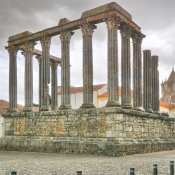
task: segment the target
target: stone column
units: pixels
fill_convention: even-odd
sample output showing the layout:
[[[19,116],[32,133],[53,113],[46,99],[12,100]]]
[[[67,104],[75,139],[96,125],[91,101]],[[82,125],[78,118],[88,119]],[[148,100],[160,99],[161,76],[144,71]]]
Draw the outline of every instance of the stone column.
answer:
[[[142,39],[146,36],[141,33],[134,31],[131,36],[133,41],[133,105],[134,109],[138,110],[142,110],[143,112],[142,103],[142,60],[141,47]]]
[[[38,60],[39,68],[39,90],[38,88],[39,96],[39,110],[41,107],[41,68],[42,56],[41,55],[37,55],[36,58]]]
[[[7,51],[8,49],[9,55],[9,107],[8,112],[16,112],[18,111],[17,106],[17,54],[18,50],[17,47],[13,46],[6,47]]]
[[[143,53],[143,106],[146,112],[148,112],[152,113],[152,83],[151,76],[152,72],[151,67],[151,51],[149,50],[144,50]]]
[[[153,112],[154,110],[156,114],[157,113],[159,112],[159,78],[158,63],[158,56],[154,55],[153,57],[152,55],[152,59],[151,61],[152,65],[151,69],[152,67],[152,106]]]
[[[105,18],[106,25],[107,23],[108,33],[108,60],[107,65],[108,73],[108,101],[106,105],[106,107],[119,106],[120,106],[119,102],[118,91],[118,35],[117,37],[118,22],[116,18],[114,17],[110,17],[106,19]]]
[[[41,71],[41,109],[39,110],[44,111],[48,111],[49,109],[49,103],[50,105],[49,98],[49,88],[48,84],[50,83],[50,51],[51,37],[49,36],[44,36],[46,37],[42,37],[40,40],[42,48],[42,54]]]
[[[83,38],[83,103],[81,107],[82,108],[95,108],[94,104],[93,103],[93,56],[92,41],[92,37],[93,31],[96,27],[95,25],[87,23],[84,23],[81,27]]]
[[[58,96],[57,81],[57,72],[58,62],[53,60],[51,62],[51,102],[52,110],[56,110],[58,106]]]
[[[121,54],[121,65],[122,63],[121,72],[122,90],[121,94],[122,96],[121,103],[121,107],[124,108],[132,108],[131,101],[131,74],[130,57],[130,46],[131,28],[126,24],[124,24],[120,26],[121,36],[121,45],[122,49]]]
[[[33,57],[32,59],[33,55],[34,44],[35,45],[33,42],[27,42],[25,43],[24,44],[24,48],[25,64],[25,105],[23,110],[24,112],[28,112],[33,111]]]
[[[63,31],[60,33],[61,47],[61,54],[62,52],[61,59],[61,105],[59,109],[61,110],[70,109],[72,108],[70,104],[70,42],[71,36],[74,33],[68,30],[67,31]]]

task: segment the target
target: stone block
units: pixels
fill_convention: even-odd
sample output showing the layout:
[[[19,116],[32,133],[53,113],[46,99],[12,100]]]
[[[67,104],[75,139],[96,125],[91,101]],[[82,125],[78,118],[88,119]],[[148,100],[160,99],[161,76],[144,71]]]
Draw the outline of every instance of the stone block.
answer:
[[[116,137],[116,132],[114,131],[106,131],[106,137]]]
[[[133,130],[132,126],[129,127],[127,126],[122,129],[127,132],[132,132]]]
[[[123,131],[124,130],[124,126],[120,124],[121,125],[117,125],[117,130],[119,131]]]
[[[26,31],[21,33],[20,33],[9,37],[9,41],[11,41],[21,38],[25,37],[33,33],[30,33],[32,32]]]
[[[85,18],[96,15],[97,14],[98,14],[110,11],[111,10],[115,10],[123,15],[127,18],[131,20],[132,20],[132,16],[125,10],[119,5],[115,2],[111,2],[111,3],[106,4],[90,10],[83,12],[81,18]]]

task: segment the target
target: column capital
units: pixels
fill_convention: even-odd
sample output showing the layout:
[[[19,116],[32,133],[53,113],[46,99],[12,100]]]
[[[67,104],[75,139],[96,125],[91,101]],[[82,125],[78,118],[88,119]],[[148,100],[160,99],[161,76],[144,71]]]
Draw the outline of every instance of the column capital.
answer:
[[[80,27],[84,37],[84,35],[92,35],[93,34],[93,30],[97,28],[96,25],[90,23],[84,22]]]
[[[125,23],[120,23],[119,30],[120,28],[121,36],[129,38],[130,36],[131,38],[132,30],[133,30],[131,26],[129,24]]]
[[[75,33],[69,30],[63,30],[65,31],[61,31],[60,34],[60,38],[61,42],[67,41],[70,42],[71,36]]]
[[[133,44],[141,44],[144,37],[145,39],[146,35],[145,35],[140,32],[133,31],[131,37],[133,41]]]
[[[24,56],[25,56],[25,52],[23,51],[20,53]]]
[[[40,38],[40,42],[42,47],[50,47],[51,41],[51,36],[45,36]]]
[[[54,69],[58,66],[58,63],[59,65],[58,61],[51,60],[50,63],[50,64],[53,70]]]
[[[34,57],[38,60],[38,64],[41,64],[42,56],[43,55],[37,55]]]
[[[118,29],[118,23],[119,25],[118,21],[119,23],[119,18],[118,18],[114,16],[110,16],[110,17],[104,19],[105,23],[106,22],[108,30],[113,29]]]
[[[7,49],[9,53],[10,56],[15,56],[16,57],[18,50],[19,50],[17,46],[8,46],[4,48]]]
[[[26,53],[26,51],[33,52],[34,47],[36,44],[36,43],[29,41],[28,41],[24,43],[24,47],[25,51]]]

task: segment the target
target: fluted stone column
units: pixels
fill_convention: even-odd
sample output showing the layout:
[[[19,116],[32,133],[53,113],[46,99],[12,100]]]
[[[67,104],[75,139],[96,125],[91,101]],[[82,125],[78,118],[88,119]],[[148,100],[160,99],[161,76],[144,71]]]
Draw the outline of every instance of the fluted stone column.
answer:
[[[118,91],[118,35],[117,37],[118,22],[116,18],[114,17],[110,17],[106,19],[105,18],[106,25],[107,23],[108,35],[108,59],[107,63],[108,75],[108,101],[106,105],[106,107],[119,106],[120,106],[119,102]]]
[[[146,36],[141,33],[135,32],[135,30],[132,34],[133,48],[133,105],[134,109],[139,110],[143,110],[142,105],[142,58],[141,49],[142,39]]]
[[[51,63],[51,102],[52,110],[56,110],[58,106],[58,97],[57,82],[57,72],[58,62],[52,60]]]
[[[152,114],[152,78],[150,77],[152,77],[151,73],[152,75],[151,62],[151,51],[149,50],[144,50],[143,53],[143,106],[146,112],[151,112]]]
[[[84,23],[81,27],[83,38],[83,103],[81,107],[82,108],[95,108],[94,104],[93,103],[93,56],[92,41],[92,37],[93,31],[96,27],[95,25],[87,23]]]
[[[132,108],[131,101],[131,74],[130,57],[130,46],[131,28],[126,24],[122,25],[121,25],[120,29],[121,33],[121,51],[122,49],[121,56],[121,65],[122,63],[121,71],[122,91],[121,89],[122,96],[121,103],[121,107],[126,108]]]
[[[48,111],[49,109],[49,103],[50,105],[49,98],[49,88],[48,84],[50,83],[50,51],[51,37],[49,36],[44,36],[46,37],[42,37],[40,40],[42,48],[42,54],[41,71],[41,109],[39,110],[44,111]]]
[[[62,55],[61,56],[61,105],[59,109],[62,110],[66,109],[70,109],[72,108],[70,104],[70,42],[71,36],[74,33],[68,30],[67,31],[63,31],[60,33],[61,47],[61,51]]]
[[[41,55],[37,55],[36,58],[38,60],[39,68],[39,90],[38,88],[39,96],[39,110],[41,107],[41,68],[42,56]]]
[[[25,43],[24,44],[24,48],[25,64],[25,103],[23,111],[28,112],[33,111],[33,57],[32,59],[33,55],[34,44],[35,45],[33,42],[27,42]]]
[[[158,63],[158,56],[154,55],[151,60],[152,65],[151,69],[152,67],[152,108],[155,113],[158,113],[159,111],[159,78]]]
[[[9,55],[9,107],[8,112],[16,112],[18,111],[17,106],[17,60],[16,56],[17,58],[17,54],[18,50],[17,47],[13,46],[6,47],[7,51],[8,49]]]

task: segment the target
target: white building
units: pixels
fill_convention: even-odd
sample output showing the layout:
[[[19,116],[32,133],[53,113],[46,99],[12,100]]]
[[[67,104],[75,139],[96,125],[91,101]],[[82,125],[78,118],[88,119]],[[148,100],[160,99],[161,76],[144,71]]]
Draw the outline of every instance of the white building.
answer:
[[[107,84],[100,84],[98,85],[94,85],[93,88],[93,104],[94,104],[96,108],[103,107],[107,104],[108,98]],[[77,109],[80,108],[83,103],[83,87],[75,87],[71,86],[70,90],[71,96],[71,105],[73,109]],[[168,105],[161,100],[160,101],[160,112],[165,112],[169,114],[169,117],[175,117],[175,105]],[[58,90],[58,106],[62,105],[61,104],[61,88],[59,85]],[[118,89],[119,101],[121,104],[121,87],[119,85]],[[133,102],[133,90],[131,90],[131,102]]]
[[[83,87],[75,87],[71,86],[70,90],[71,96],[71,105],[73,109],[77,109],[80,108],[83,103]],[[107,91],[107,85],[105,84],[101,84],[97,85],[94,85],[93,88],[93,103],[96,107],[104,107],[102,106],[101,105],[100,103],[100,106],[99,106],[98,101],[98,96],[102,94]],[[58,106],[62,105],[61,104],[61,88],[59,85],[58,90]]]
[[[93,104],[94,104],[96,108],[103,107],[107,104],[108,99],[107,88],[107,84],[98,84],[93,86]],[[83,87],[75,87],[71,86],[70,90],[71,98],[71,105],[73,109],[77,109],[80,108],[83,103]],[[59,85],[58,90],[58,106],[62,105],[61,104],[61,88]],[[120,103],[121,101],[121,87],[118,87],[119,101]],[[132,99],[133,93],[131,90],[131,101]]]

